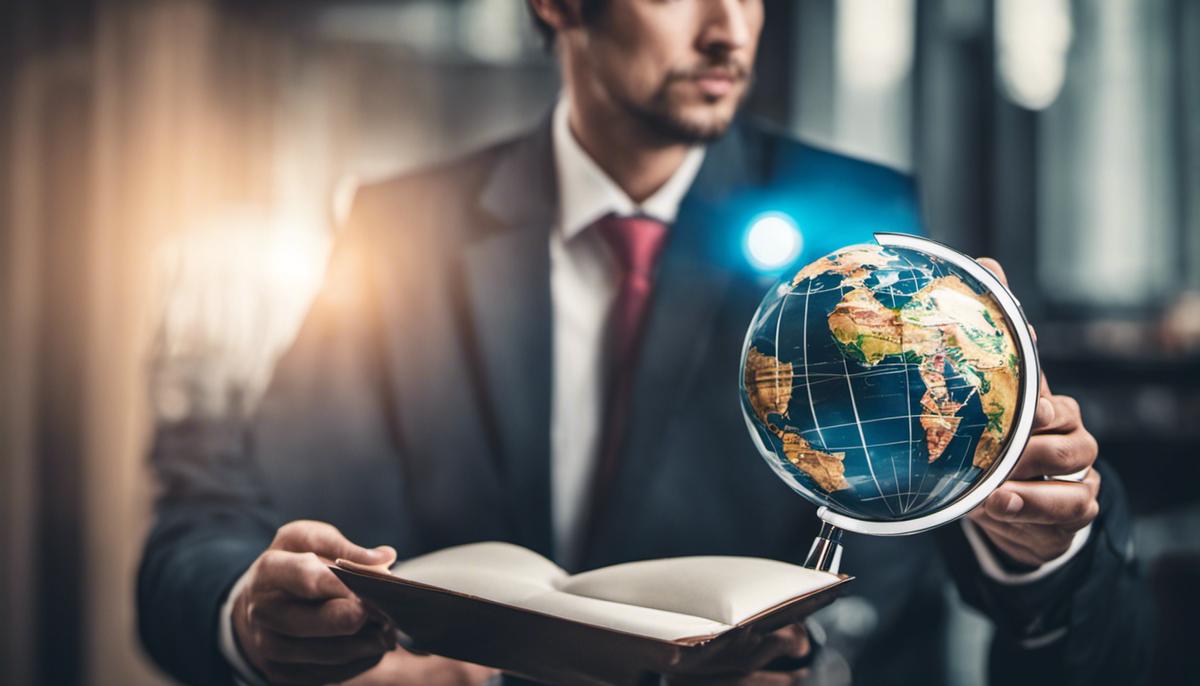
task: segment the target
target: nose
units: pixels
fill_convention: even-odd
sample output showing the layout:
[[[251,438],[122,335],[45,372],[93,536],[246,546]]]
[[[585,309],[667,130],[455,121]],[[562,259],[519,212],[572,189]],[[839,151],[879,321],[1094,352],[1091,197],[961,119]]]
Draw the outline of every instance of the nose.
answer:
[[[755,28],[751,26],[751,14],[754,8],[748,7],[762,0],[709,0],[706,4],[708,11],[704,18],[704,27],[699,38],[699,49],[704,53],[719,52],[730,52],[746,46],[750,43]]]

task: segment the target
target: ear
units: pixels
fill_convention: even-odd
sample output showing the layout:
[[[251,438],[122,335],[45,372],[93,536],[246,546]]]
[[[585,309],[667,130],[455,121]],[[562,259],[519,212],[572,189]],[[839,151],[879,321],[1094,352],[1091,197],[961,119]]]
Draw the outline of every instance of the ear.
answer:
[[[529,0],[530,9],[544,22],[558,32],[577,27],[582,24],[581,0]]]

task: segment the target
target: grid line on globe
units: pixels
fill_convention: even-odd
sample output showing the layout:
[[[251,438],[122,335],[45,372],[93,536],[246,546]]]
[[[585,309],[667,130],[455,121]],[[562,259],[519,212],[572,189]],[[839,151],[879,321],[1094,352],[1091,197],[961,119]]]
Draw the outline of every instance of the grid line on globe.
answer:
[[[909,519],[933,512],[962,495],[988,472],[1006,445],[1020,400],[1021,372],[1017,341],[1009,321],[991,293],[966,271],[936,256],[903,247],[862,244],[841,249],[806,266],[767,294],[752,323],[743,356],[742,405],[753,430],[769,453],[764,455],[777,473],[815,501],[847,516],[884,521]]]

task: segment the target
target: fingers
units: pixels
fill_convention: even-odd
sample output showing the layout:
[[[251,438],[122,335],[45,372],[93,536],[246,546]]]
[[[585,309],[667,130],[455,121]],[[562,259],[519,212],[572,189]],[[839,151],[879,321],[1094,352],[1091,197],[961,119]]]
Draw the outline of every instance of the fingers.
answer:
[[[308,684],[340,682],[372,667],[395,646],[395,633],[386,622],[371,621],[372,613],[333,573],[321,558],[348,558],[364,564],[386,565],[395,560],[396,552],[387,546],[369,550],[349,542],[335,527],[321,522],[295,521],[280,528],[271,547],[256,559],[248,582],[235,601],[233,620],[235,636],[252,664],[264,672],[272,683]]]
[[[321,665],[309,663],[289,663],[271,664],[264,670],[271,683],[289,686],[317,686],[345,681],[372,668],[382,660],[383,654],[366,658],[339,665]]]
[[[1005,287],[1009,286],[1005,271],[997,260],[989,257],[980,257],[976,261],[994,274],[997,278]],[[1041,377],[1039,393],[1042,397],[1051,395],[1044,372]],[[1035,328],[1029,324],[1029,332],[1036,346],[1038,338]],[[1054,408],[1049,408],[1044,412],[1052,412]],[[1039,411],[1042,411],[1039,406]]]
[[[277,633],[292,637],[307,638],[350,636],[358,634],[368,622],[371,615],[359,598],[336,598],[320,602],[301,602],[282,594],[276,594],[253,603],[249,610],[252,622]]]
[[[732,681],[736,686],[796,686],[809,676],[809,669],[801,669],[794,672],[755,672]]]
[[[760,671],[747,674],[732,674],[699,676],[693,675],[667,675],[666,680],[667,686],[796,686],[805,682],[810,674],[810,670],[806,668],[790,672],[768,672]]]
[[[1041,393],[1037,399],[1032,430],[1036,432],[1048,430],[1048,427],[1054,424],[1057,418],[1057,410],[1053,397],[1047,393]]]
[[[1072,433],[1064,434],[1043,434],[1031,436],[1015,467],[1011,478],[1016,480],[1037,479],[1047,476],[1062,476],[1076,473],[1093,465],[1098,455],[1098,445],[1094,437],[1084,429],[1079,429]]]
[[[1052,395],[1047,391],[1038,397],[1033,427],[1033,431],[1037,433],[1057,432],[1062,433],[1070,432],[1082,426],[1081,410],[1077,401],[1072,397],[1064,395]]]
[[[750,655],[745,664],[746,671],[755,671],[760,670],[777,658],[782,657],[798,658],[807,655],[811,648],[807,633],[801,625],[796,624],[788,626],[767,635],[762,642]]]
[[[1092,465],[1098,455],[1098,445],[1094,437],[1084,428],[1078,403],[1072,397],[1047,395],[1038,399],[1038,417],[1035,421],[1035,430],[1019,460],[1011,478],[1018,479],[1028,479],[1046,476],[1061,476],[1076,473]]]
[[[1049,395],[1047,404],[1053,407],[1053,418],[1044,427],[1041,431],[1065,433],[1073,431],[1083,426],[1080,404],[1073,397],[1065,395]]]
[[[372,623],[354,635],[328,638],[300,638],[266,630],[255,632],[255,648],[268,664],[309,664],[333,666],[356,662],[368,658],[379,656],[395,648],[394,633]]]
[[[670,684],[706,686],[729,685],[743,686],[777,684],[796,684],[797,680],[808,675],[808,668],[791,671],[762,671],[768,664],[780,657],[803,657],[811,651],[811,644],[806,631],[801,624],[793,624],[765,635],[745,634],[739,637],[712,660],[703,665],[699,665],[695,673],[670,675],[666,683]]]
[[[1083,482],[1049,481],[1010,481],[1003,484],[984,501],[984,509],[987,515],[1001,522],[1055,525],[1078,529],[1090,522],[1098,515],[1099,507],[1096,497],[1099,489],[1100,477],[1098,472],[1091,470]]]
[[[1098,456],[1098,447],[1094,438],[1083,426],[1078,403],[1068,396],[1053,396],[1045,385],[1039,401],[1036,433],[1030,438],[1009,480],[1003,484],[970,514],[970,519],[984,530],[995,545],[1013,560],[1035,566],[1056,558],[1068,549],[1076,532],[1095,519],[1099,511],[1098,497],[1100,474],[1091,468]],[[1085,470],[1086,475],[1082,482],[1045,480],[1041,477],[1068,475]]]
[[[281,550],[268,550],[257,560],[255,574],[251,583],[251,592],[268,592],[280,590],[299,598],[317,600],[339,597],[353,597],[352,593],[328,568],[315,554],[288,552]]]
[[[999,262],[992,258],[988,257],[979,257],[976,261],[990,271],[1006,286],[1008,285],[1006,275]]]
[[[497,669],[437,656],[417,656],[402,647],[386,654],[378,666],[351,681],[343,682],[342,686],[434,686],[482,686],[499,673]]]
[[[998,261],[989,257],[980,257],[976,261],[994,274],[1001,283],[1006,287],[1009,285],[1004,270]],[[1047,396],[1051,394],[1047,383],[1045,374],[1041,374],[1040,395]],[[1037,343],[1037,332],[1031,324],[1028,328],[1034,343]]]
[[[340,558],[367,565],[390,565],[396,560],[396,551],[388,545],[370,549],[357,545],[345,538],[337,528],[327,523],[307,520],[299,520],[287,523],[278,530],[272,547],[293,552],[310,552],[333,561]]]
[[[288,635],[297,628],[289,625],[284,632],[274,630],[259,620],[263,613],[256,607],[271,606],[270,602],[257,605],[243,594],[234,608],[235,637],[251,663],[266,676],[271,683],[292,684],[322,684],[342,681],[370,668],[385,654],[395,648],[395,632],[390,626],[376,623],[358,624],[358,630],[345,635],[319,638]],[[306,602],[292,599],[279,591],[272,594],[274,603],[296,605]],[[335,599],[329,604],[346,604],[350,599]]]
[[[1076,531],[1067,528],[1005,523],[985,516],[972,519],[989,537],[992,541],[1003,553],[1016,562],[1032,567],[1036,567],[1063,554],[1069,548]]]
[[[257,648],[266,661],[272,663],[327,664],[333,666],[344,664],[382,655],[396,647],[395,633],[385,631],[379,625],[371,624],[352,636],[325,638],[298,638],[271,631],[261,631],[256,634]]]

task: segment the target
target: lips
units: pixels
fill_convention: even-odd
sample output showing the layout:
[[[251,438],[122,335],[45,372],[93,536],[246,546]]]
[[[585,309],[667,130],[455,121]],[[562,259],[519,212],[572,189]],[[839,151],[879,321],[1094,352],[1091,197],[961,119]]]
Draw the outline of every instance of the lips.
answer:
[[[730,92],[740,77],[736,73],[722,70],[707,70],[698,73],[691,78],[704,94],[711,97],[720,97]]]

